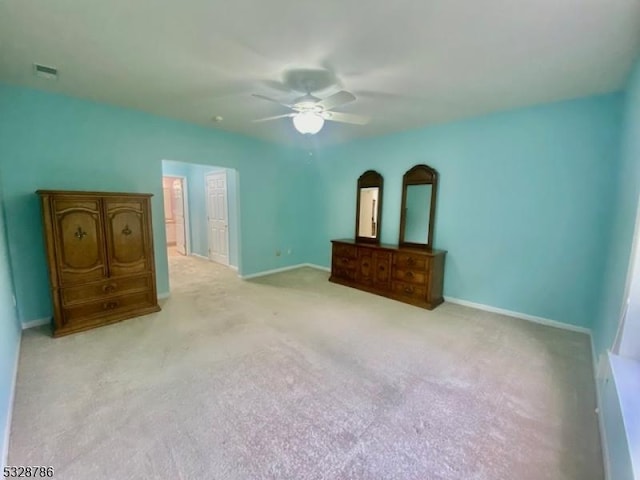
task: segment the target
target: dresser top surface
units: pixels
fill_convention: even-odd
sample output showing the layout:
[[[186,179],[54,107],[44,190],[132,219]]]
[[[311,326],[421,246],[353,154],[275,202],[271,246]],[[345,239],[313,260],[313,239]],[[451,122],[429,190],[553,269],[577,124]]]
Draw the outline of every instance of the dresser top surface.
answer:
[[[434,256],[443,255],[448,253],[444,250],[420,248],[404,247],[400,247],[397,245],[390,244],[358,242],[352,239],[339,239],[330,241],[333,243],[346,244],[366,248],[381,249],[427,255]]]
[[[150,193],[117,192],[109,192],[87,191],[77,191],[55,190],[38,190],[35,192],[39,195],[54,195],[77,196],[108,196],[125,197],[129,196],[134,197],[151,197],[154,195]]]

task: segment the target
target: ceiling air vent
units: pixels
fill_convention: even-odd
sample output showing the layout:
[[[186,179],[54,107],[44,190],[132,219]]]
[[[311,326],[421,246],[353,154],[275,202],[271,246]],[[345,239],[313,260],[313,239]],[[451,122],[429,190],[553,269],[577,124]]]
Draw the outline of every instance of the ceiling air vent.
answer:
[[[34,64],[34,72],[35,76],[50,80],[54,80],[58,78],[58,71],[56,68],[39,64]]]

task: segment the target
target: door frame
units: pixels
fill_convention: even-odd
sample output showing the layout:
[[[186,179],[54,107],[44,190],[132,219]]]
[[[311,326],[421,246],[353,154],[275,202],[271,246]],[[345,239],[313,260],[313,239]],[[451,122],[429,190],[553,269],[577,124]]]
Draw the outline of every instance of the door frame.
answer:
[[[230,239],[229,216],[229,177],[226,169],[222,168],[221,170],[209,172],[204,175],[205,199],[207,218],[207,247],[208,253],[207,258],[211,261],[227,266],[231,266],[230,261]],[[209,223],[209,219],[211,215],[209,203],[209,185],[208,178],[211,176],[215,176],[223,174],[225,178],[225,188],[226,196],[225,201],[227,224],[226,233],[227,255],[227,262],[224,263],[212,258],[210,249],[211,241]]]
[[[188,178],[182,175],[164,174],[163,172],[162,178],[173,178],[182,180],[183,194],[183,205],[184,217],[185,239],[185,256],[191,255],[190,213],[189,195],[188,182]],[[165,240],[165,247],[166,245],[166,238]],[[163,193],[164,195],[164,188]]]
[[[640,194],[637,201],[634,230],[627,268],[624,294],[623,298],[615,337],[610,349],[612,353],[633,358],[637,358],[639,347],[635,347],[640,336],[640,319],[636,316],[632,318],[628,318],[629,310],[635,307],[636,315],[640,301],[638,284],[640,275]],[[629,339],[633,340],[630,347]]]

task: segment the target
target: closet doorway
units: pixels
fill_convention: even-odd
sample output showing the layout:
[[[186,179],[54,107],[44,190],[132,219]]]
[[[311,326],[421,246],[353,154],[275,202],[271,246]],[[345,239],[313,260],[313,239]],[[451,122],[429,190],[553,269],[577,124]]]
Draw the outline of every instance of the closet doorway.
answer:
[[[185,177],[173,176],[163,176],[164,211],[165,215],[165,224],[168,254],[171,255],[189,255],[188,242],[188,209],[186,203],[187,193],[187,180]]]

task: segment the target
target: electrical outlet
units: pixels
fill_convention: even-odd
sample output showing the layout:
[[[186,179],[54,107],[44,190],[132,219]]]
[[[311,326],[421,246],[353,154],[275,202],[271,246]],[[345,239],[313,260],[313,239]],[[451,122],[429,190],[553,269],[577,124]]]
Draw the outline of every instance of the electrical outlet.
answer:
[[[275,252],[275,256],[277,257],[281,256],[281,252],[280,250],[276,250]]]

